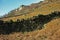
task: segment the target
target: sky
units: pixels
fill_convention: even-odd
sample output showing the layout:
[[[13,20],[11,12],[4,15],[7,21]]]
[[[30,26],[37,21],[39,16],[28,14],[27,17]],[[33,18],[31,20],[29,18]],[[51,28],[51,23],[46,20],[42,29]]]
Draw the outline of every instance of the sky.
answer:
[[[21,6],[22,5],[29,5],[33,3],[36,3],[40,1],[44,1],[42,0],[0,0],[0,16],[2,16],[6,14],[12,10],[17,8]]]

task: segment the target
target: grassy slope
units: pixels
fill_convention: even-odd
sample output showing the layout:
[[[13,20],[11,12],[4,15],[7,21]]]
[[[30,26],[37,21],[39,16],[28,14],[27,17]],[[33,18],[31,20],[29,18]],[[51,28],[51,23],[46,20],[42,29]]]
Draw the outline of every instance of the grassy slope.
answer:
[[[6,39],[11,40],[60,40],[60,18],[56,18],[58,19],[54,19],[48,23],[44,25],[45,27],[45,28],[41,30],[37,30],[30,32],[24,33],[26,34],[19,33],[15,33],[7,35],[0,35],[1,38],[0,39],[1,40],[3,39],[8,40]]]
[[[55,19],[50,22],[46,24],[45,23],[45,28],[41,30],[36,31],[29,33],[31,36],[37,40],[60,40],[60,18],[56,19]],[[26,37],[26,39],[27,39],[27,38]]]
[[[23,19],[33,18],[31,17],[36,16],[40,14],[46,15],[51,13],[52,12],[56,11],[60,11],[60,3],[59,2],[56,2],[52,3],[42,3],[40,7],[35,9],[34,10],[33,12],[28,14],[19,16],[7,18],[4,18],[1,20],[8,21],[12,19],[14,21],[16,21],[18,19],[22,20]]]

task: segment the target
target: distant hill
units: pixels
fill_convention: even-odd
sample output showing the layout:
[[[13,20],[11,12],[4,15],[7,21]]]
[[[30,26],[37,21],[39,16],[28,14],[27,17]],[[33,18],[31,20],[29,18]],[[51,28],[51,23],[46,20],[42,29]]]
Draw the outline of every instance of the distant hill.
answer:
[[[7,21],[10,20],[16,21],[18,19],[23,20],[21,19],[25,19],[32,18],[34,16],[38,16],[39,14],[46,15],[50,14],[52,12],[56,11],[60,11],[60,1],[59,0],[55,1],[57,0],[45,0],[43,1],[42,1],[38,3],[34,3],[30,5],[22,5],[18,8],[11,11],[7,14],[3,16],[4,17],[0,19],[1,20]]]

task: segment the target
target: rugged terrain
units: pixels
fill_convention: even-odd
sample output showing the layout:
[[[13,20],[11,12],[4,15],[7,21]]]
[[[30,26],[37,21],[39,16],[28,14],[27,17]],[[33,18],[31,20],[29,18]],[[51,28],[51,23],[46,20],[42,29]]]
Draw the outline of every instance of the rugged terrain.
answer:
[[[46,0],[42,1],[38,3],[34,3],[28,6],[29,5],[23,5],[20,7],[14,10],[13,10],[6,15],[3,15],[5,16],[1,18],[0,21],[0,40],[60,40],[60,0]]]

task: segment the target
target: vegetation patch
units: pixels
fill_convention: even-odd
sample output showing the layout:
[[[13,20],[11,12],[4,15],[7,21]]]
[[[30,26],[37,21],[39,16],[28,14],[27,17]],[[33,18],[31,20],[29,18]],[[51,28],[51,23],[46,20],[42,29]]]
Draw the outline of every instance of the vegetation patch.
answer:
[[[55,11],[55,12],[48,15],[39,15],[32,18],[34,19],[30,19],[24,20],[24,19],[20,21],[18,18],[16,22],[13,22],[11,19],[9,22],[5,22],[1,20],[0,21],[0,34],[9,34],[13,32],[28,32],[33,31],[37,29],[42,30],[40,29],[44,28],[44,24],[45,24],[51,21],[52,19],[60,17],[60,12]]]

